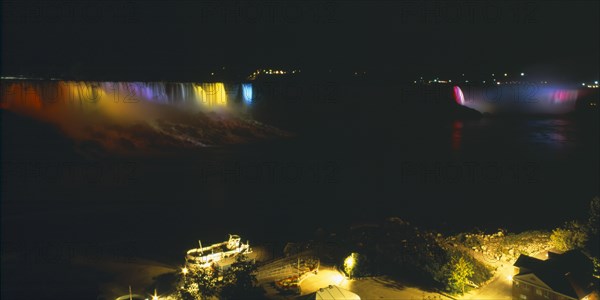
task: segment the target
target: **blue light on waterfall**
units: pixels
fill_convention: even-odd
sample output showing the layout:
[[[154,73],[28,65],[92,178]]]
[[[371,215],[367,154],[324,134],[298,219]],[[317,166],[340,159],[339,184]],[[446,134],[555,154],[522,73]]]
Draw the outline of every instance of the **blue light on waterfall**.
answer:
[[[251,83],[243,83],[242,85],[242,89],[243,99],[246,104],[251,104],[253,99],[253,88]]]

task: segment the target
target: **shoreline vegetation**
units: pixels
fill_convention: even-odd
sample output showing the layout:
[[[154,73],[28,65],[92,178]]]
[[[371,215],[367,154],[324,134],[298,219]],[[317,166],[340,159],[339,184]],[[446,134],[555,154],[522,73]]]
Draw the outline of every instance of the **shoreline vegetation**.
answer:
[[[513,232],[502,229],[487,232],[476,230],[447,234],[430,229],[419,228],[410,222],[397,217],[347,227],[336,231],[316,230],[311,239],[289,243],[279,254],[261,255],[269,251],[260,245],[251,245],[257,251],[256,264],[240,258],[233,269],[220,276],[228,280],[224,283],[209,273],[190,275],[184,278],[181,265],[160,263],[155,260],[131,258],[117,260],[113,257],[96,256],[93,260],[81,256],[61,257],[61,263],[39,262],[38,266],[46,267],[29,269],[25,277],[30,281],[55,274],[68,273],[71,279],[81,281],[80,288],[71,292],[80,294],[95,289],[100,293],[99,299],[113,299],[127,293],[128,285],[132,285],[135,293],[152,295],[155,289],[162,295],[160,299],[212,299],[196,294],[182,296],[181,289],[182,281],[198,285],[196,291],[200,290],[202,285],[211,286],[211,297],[223,299],[235,299],[236,295],[252,292],[254,299],[291,299],[326,286],[306,287],[306,282],[319,276],[338,277],[351,291],[375,296],[379,294],[395,296],[399,293],[411,293],[419,299],[421,294],[442,299],[476,299],[490,290],[496,291],[499,282],[504,283],[503,293],[510,297],[511,283],[505,278],[513,274],[513,264],[521,254],[545,259],[547,251],[560,253],[575,249],[583,252],[594,266],[595,281],[600,280],[600,262],[598,258],[598,221],[600,217],[600,198],[591,199],[587,218],[571,221],[550,230],[539,230],[533,229],[520,232]],[[256,281],[256,275],[261,266],[279,258],[288,258],[303,254],[318,258],[320,267],[295,289],[277,290],[274,285]],[[19,276],[23,260],[28,258],[13,254],[7,255],[3,255],[4,271]]]
[[[600,279],[597,249],[598,245],[597,227],[600,214],[600,198],[596,197],[590,202],[589,219],[569,222],[552,230],[529,230],[518,233],[500,229],[494,232],[473,231],[447,235],[431,230],[420,229],[409,222],[397,217],[388,218],[379,222],[352,226],[339,232],[327,232],[322,229],[316,231],[312,240],[298,243],[288,243],[281,256],[288,257],[309,253],[312,257],[318,257],[323,270],[339,271],[347,281],[394,282],[398,285],[417,289],[425,293],[437,293],[440,299],[465,297],[479,292],[488,285],[492,286],[498,277],[511,277],[513,270],[512,265],[520,255],[544,257],[548,251],[562,253],[571,250],[581,250],[595,266],[594,277]],[[217,273],[203,272],[185,275],[178,271],[153,277],[158,281],[147,288],[147,292],[159,287],[172,295],[168,299],[234,299],[236,295],[253,295],[251,299],[292,299],[301,293],[306,294],[301,288],[276,291],[273,285],[258,284],[256,277],[257,267],[266,262],[246,260],[239,256],[233,267],[218,277]],[[200,291],[204,289],[210,292],[204,295]],[[186,293],[191,288],[196,292]]]

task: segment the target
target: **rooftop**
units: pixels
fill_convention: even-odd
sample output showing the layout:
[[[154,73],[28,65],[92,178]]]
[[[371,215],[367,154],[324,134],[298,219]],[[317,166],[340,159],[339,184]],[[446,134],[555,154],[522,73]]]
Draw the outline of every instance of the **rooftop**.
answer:
[[[521,255],[513,265],[519,268],[519,272],[513,279],[524,279],[526,275],[533,274],[554,291],[577,299],[581,299],[598,288],[594,286],[592,274],[593,266],[588,258],[582,252],[573,250],[560,254],[548,252],[548,260],[542,260],[525,255]]]

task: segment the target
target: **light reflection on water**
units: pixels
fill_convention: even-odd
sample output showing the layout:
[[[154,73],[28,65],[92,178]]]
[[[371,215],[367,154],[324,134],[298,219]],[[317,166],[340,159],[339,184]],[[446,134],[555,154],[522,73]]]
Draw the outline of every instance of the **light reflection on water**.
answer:
[[[486,155],[500,157],[506,155],[523,157],[550,158],[556,156],[571,156],[586,146],[587,137],[583,126],[588,126],[575,119],[566,118],[533,119],[515,118],[484,118],[480,120],[454,121],[452,125],[451,136],[451,148],[454,153],[460,155]]]

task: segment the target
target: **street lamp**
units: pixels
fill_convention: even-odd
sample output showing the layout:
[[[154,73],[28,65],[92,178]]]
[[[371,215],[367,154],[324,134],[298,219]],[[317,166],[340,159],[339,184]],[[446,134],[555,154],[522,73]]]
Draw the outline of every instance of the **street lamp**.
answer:
[[[344,265],[350,269],[352,269],[353,268],[355,264],[355,260],[353,255],[351,255],[347,257],[344,262]]]
[[[183,267],[181,271],[183,275],[187,275],[189,271],[187,268],[188,267]]]
[[[356,266],[357,261],[356,258],[359,255],[356,253],[352,253],[347,257],[345,258],[344,263],[344,271],[348,277],[352,278],[354,274],[354,270]]]

